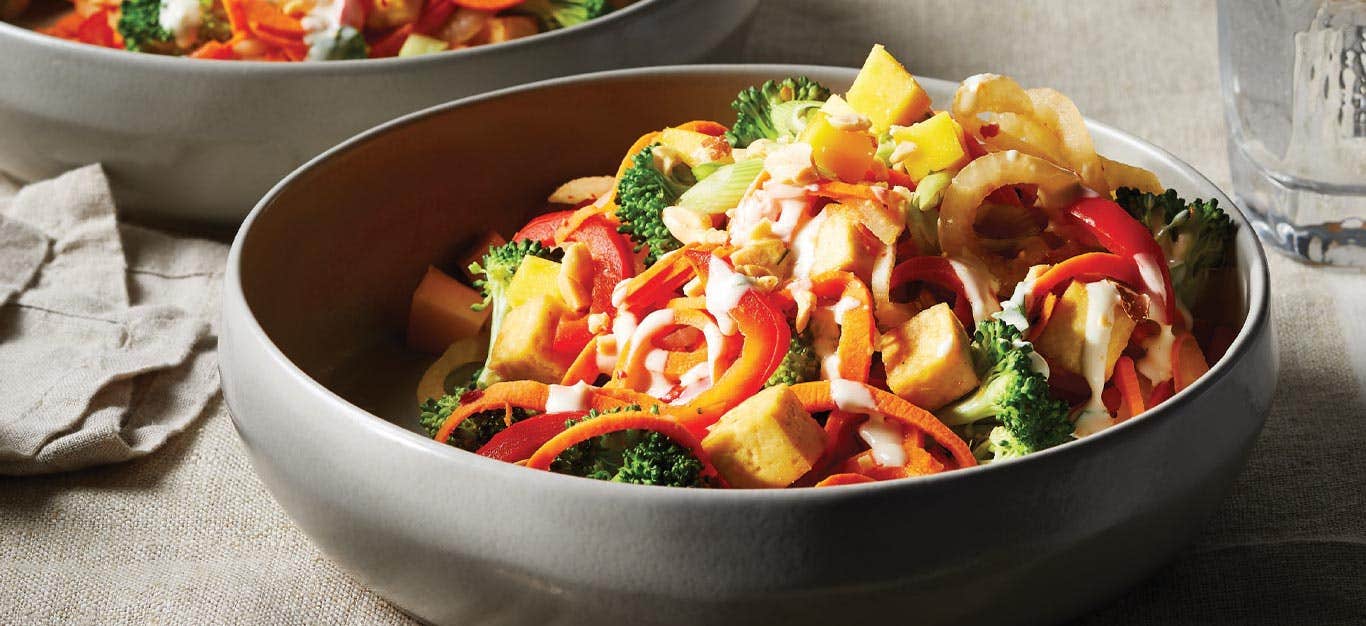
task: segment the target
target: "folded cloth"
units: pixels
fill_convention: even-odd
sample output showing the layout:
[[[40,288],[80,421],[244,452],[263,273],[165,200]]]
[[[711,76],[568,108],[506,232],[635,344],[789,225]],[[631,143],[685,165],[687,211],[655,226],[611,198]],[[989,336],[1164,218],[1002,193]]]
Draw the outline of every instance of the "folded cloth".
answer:
[[[218,391],[211,323],[216,280],[226,254],[225,245],[209,242],[185,247],[183,256],[167,254],[166,236],[145,229],[119,226],[108,184],[99,166],[89,166],[23,189],[0,210],[0,474],[34,474],[68,470],[131,459],[152,452],[194,420]],[[137,242],[138,255],[125,258],[124,239]],[[150,289],[148,283],[175,282]],[[153,298],[150,293],[175,295]]]

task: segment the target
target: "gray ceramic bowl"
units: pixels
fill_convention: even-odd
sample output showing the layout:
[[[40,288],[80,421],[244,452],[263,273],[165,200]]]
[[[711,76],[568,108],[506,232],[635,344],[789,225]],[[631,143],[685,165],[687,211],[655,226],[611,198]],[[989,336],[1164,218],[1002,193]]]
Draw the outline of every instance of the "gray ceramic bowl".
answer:
[[[150,220],[237,223],[272,185],[309,158],[360,131],[397,116],[465,96],[542,79],[604,69],[695,61],[721,44],[748,20],[759,0],[641,0],[630,7],[584,25],[502,44],[414,58],[308,63],[214,62],[135,54],[68,42],[0,22],[0,170],[27,180],[47,178],[84,164],[104,163],[122,214]],[[544,114],[560,118],[576,116],[577,103],[544,101]]]
[[[694,118],[732,119],[726,105],[742,86],[799,72],[843,90],[853,78],[852,69],[782,66],[698,66],[620,71],[551,81],[463,100],[415,114],[367,132],[314,160],[272,189],[247,219],[232,249],[226,279],[220,352],[225,395],[255,467],[272,494],[324,552],[364,583],[412,614],[440,623],[803,624],[854,623],[886,615],[921,624],[960,622],[1037,623],[1069,617],[1110,599],[1169,560],[1222,500],[1263,422],[1277,377],[1265,258],[1249,227],[1240,225],[1231,311],[1242,327],[1232,348],[1207,376],[1157,410],[1093,437],[1017,461],[904,481],[815,490],[705,491],[612,484],[528,470],[437,444],[417,434],[411,397],[424,360],[401,349],[408,297],[429,263],[448,263],[478,233],[490,227],[512,232],[564,178],[611,171],[626,146],[642,131]],[[1229,200],[1200,174],[1161,150],[1101,124],[1091,127],[1104,154],[1151,169],[1184,194]],[[572,123],[543,113],[547,100],[578,103]],[[952,84],[924,81],[938,103],[947,103]]]

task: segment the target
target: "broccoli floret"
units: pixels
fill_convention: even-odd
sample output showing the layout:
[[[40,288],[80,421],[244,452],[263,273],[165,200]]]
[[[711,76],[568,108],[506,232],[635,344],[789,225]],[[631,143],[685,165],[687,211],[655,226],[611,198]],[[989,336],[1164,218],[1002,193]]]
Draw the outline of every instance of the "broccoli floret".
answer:
[[[518,12],[530,14],[540,20],[543,30],[551,30],[570,27],[605,15],[611,11],[611,5],[605,0],[527,0],[515,8]]]
[[[794,385],[819,379],[820,373],[820,363],[819,358],[814,349],[813,342],[809,329],[805,332],[799,333],[792,329],[790,336],[789,348],[781,363],[765,384],[765,388],[780,385]]]
[[[1145,193],[1129,188],[1120,188],[1115,191],[1116,203],[1151,229],[1167,255],[1174,288],[1179,299],[1188,306],[1194,306],[1204,291],[1210,275],[1225,264],[1236,228],[1231,219],[1217,204],[1217,200],[1195,200],[1188,203],[1177,196],[1175,190],[1169,189],[1162,194]]]
[[[618,185],[616,200],[618,205],[616,215],[621,224],[617,230],[626,234],[635,242],[637,251],[643,246],[648,246],[646,264],[652,264],[661,256],[683,245],[672,235],[663,221],[662,212],[666,207],[676,204],[679,198],[695,181],[681,179],[675,172],[684,168],[677,168],[670,172],[661,172],[656,165],[654,151],[658,144],[643,149],[632,158],[632,165],[624,172]]]
[[[124,0],[121,5],[120,15],[116,28],[124,40],[127,50],[161,54],[173,54],[177,52],[177,47],[172,34],[160,25],[161,0]]]
[[[780,81],[767,81],[761,85],[747,88],[739,93],[730,106],[737,112],[737,119],[732,129],[725,134],[727,139],[734,147],[744,147],[761,138],[776,139],[784,135],[783,130],[791,133],[794,128],[804,125],[805,116],[809,114],[830,96],[830,90],[807,77],[801,76],[786,78]],[[795,102],[808,103],[813,106],[802,104],[784,106],[781,110],[774,110],[780,105]],[[801,116],[800,123],[787,118],[792,116]],[[782,122],[776,121],[778,116],[784,117]]]
[[[183,54],[187,52],[176,40],[175,35],[160,25],[161,0],[126,0],[122,3],[116,29],[123,38],[127,49],[134,51],[161,54]],[[194,36],[195,43],[211,40],[228,41],[233,35],[223,7],[215,0],[199,0],[200,22]]]
[[[1070,439],[1073,429],[1068,417],[1068,404],[1050,396],[1046,377],[1032,369],[1030,355],[1033,351],[1031,344],[1021,340],[1019,330],[1006,322],[992,319],[979,323],[972,345],[973,359],[982,372],[982,383],[974,393],[942,410],[939,415],[945,423],[953,425],[969,424],[989,418],[999,421],[1004,431],[1000,434],[993,432],[992,438],[1009,441],[1011,445],[999,448],[1016,456],[1054,446]],[[993,451],[998,448],[993,439]]]
[[[480,312],[491,304],[493,309],[490,315],[490,355],[508,308],[506,291],[523,259],[528,255],[558,261],[562,254],[560,249],[547,247],[539,242],[531,240],[519,240],[490,248],[480,262],[472,263],[469,267],[471,274],[481,277],[474,280],[474,287],[481,290],[484,300],[471,306]],[[476,381],[477,387],[482,388],[499,381],[497,375],[484,366],[479,372]]]
[[[587,440],[565,450],[551,463],[551,470],[555,472],[615,482],[680,487],[711,487],[710,480],[701,475],[703,465],[687,449],[657,431],[626,430],[607,434]],[[639,411],[640,406],[632,405],[603,412],[591,411],[583,418],[567,420],[566,427],[609,413],[632,410]]]
[[[348,60],[369,58],[369,47],[360,31],[352,26],[343,26],[335,31],[332,36],[319,38],[309,48],[307,58],[311,60]]]
[[[456,427],[447,441],[447,444],[469,451],[476,451],[509,425],[530,417],[530,412],[520,408],[513,408],[509,414],[501,410],[492,410],[476,413],[466,418]],[[430,399],[421,405],[419,420],[422,426],[429,436],[434,437],[450,414],[460,407],[464,390],[438,398]]]

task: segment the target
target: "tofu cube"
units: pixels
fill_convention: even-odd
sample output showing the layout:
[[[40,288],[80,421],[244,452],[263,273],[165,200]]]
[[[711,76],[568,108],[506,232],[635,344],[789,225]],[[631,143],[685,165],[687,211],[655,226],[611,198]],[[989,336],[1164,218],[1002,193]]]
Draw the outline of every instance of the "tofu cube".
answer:
[[[909,126],[895,129],[892,135],[899,145],[910,147],[905,157],[899,162],[912,180],[919,181],[932,172],[960,168],[968,162],[968,155],[963,143],[963,131],[956,121],[946,112],[940,112],[926,120]]]
[[[571,363],[553,351],[553,344],[558,323],[564,312],[563,305],[557,297],[542,295],[511,309],[506,313],[490,354],[487,367],[502,380],[533,380],[545,383],[559,383]]]
[[[964,395],[976,387],[979,383],[971,355],[969,338],[958,319],[947,303],[940,303],[921,312],[882,336],[880,348],[887,373],[888,387],[900,397],[926,410],[935,410]]]
[[[553,296],[558,299],[557,280],[562,270],[560,263],[533,256],[524,256],[508,286],[506,293],[510,309],[518,307],[540,296]]]
[[[931,102],[928,95],[909,72],[881,45],[875,44],[846,96],[849,103],[853,108],[869,118],[874,131],[879,133],[885,131],[893,125],[905,126],[921,120],[929,115]]]
[[[1043,329],[1033,342],[1036,351],[1047,359],[1051,366],[1060,368],[1075,374],[1084,375],[1083,355],[1086,342],[1086,331],[1089,303],[1088,292],[1085,284],[1074,281],[1057,301],[1044,323]],[[1123,298],[1116,299],[1104,376],[1108,380],[1118,359],[1122,354],[1136,325],[1136,321],[1131,317]]]
[[[800,402],[787,386],[780,385],[763,390],[725,413],[701,442],[717,469],[731,486],[741,488],[786,488],[807,473],[822,454],[825,445],[823,428],[804,409]]]
[[[882,244],[874,234],[860,222],[855,212],[837,209],[840,205],[829,205],[825,219],[818,227],[815,247],[818,253],[811,267],[812,275],[834,270],[849,271],[865,282],[869,282],[873,266]]]

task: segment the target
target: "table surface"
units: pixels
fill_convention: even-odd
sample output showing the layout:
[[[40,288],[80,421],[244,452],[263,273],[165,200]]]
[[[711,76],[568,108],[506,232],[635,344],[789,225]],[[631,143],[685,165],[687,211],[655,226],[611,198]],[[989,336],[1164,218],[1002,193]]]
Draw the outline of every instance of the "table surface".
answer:
[[[220,399],[214,401],[204,418],[153,456],[121,465],[45,477],[0,479],[0,622],[76,622],[407,623],[408,619],[323,558],[277,506],[254,476]],[[1270,419],[1233,493],[1193,545],[1174,564],[1083,622],[1104,623],[1366,622],[1366,427],[1366,321],[1355,312],[1366,300],[1366,274],[1310,269],[1273,254],[1273,314],[1279,333],[1282,374]],[[1150,140],[1192,164],[1225,190],[1229,182],[1218,82],[1214,2],[1205,0],[1088,2],[1070,0],[957,2],[953,0],[766,0],[736,60],[858,66],[871,43],[883,42],[917,74],[955,79],[986,71],[1009,74],[1027,86],[1052,86],[1071,96],[1085,114]]]

